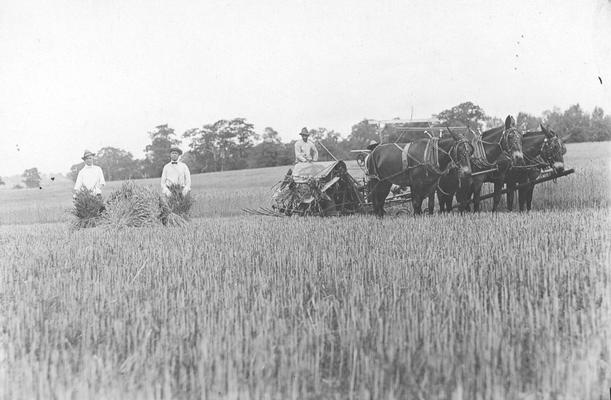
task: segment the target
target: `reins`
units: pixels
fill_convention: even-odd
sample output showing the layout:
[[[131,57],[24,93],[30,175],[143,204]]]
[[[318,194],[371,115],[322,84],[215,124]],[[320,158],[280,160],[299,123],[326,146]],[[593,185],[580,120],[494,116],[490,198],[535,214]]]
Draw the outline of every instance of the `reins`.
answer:
[[[416,164],[414,165],[409,165],[397,172],[382,179],[379,177],[379,173],[377,163],[373,162],[372,168],[374,169],[373,174],[369,173],[367,175],[368,178],[376,178],[380,183],[391,179],[402,174],[406,173],[410,170],[420,167],[424,167],[427,171],[439,176],[447,175],[452,168],[459,167],[459,165],[452,155],[453,152],[457,153],[458,145],[462,143],[470,144],[466,139],[462,139],[455,142],[448,151],[446,151],[438,145],[439,138],[428,139],[422,161],[407,152],[406,156]],[[444,170],[441,170],[439,166],[438,152],[440,152],[447,155],[450,161]],[[433,158],[436,160],[435,165],[431,165],[431,163],[427,162],[426,155],[429,150],[430,145],[433,149]],[[379,147],[378,145],[370,154],[371,158]],[[404,151],[398,144],[393,143],[399,150]]]
[[[508,130],[504,130],[499,139],[497,142],[491,142],[487,141],[482,138],[478,138],[482,143],[490,145],[497,146],[501,149],[501,153],[507,158],[511,161],[511,155],[508,150],[506,150],[503,146],[503,142],[507,143],[510,130],[511,131],[515,131],[515,128],[511,128]]]
[[[498,146],[501,151],[501,153],[512,166],[513,164],[513,160],[510,151],[512,149],[504,149],[503,143],[508,143],[509,137],[509,133],[512,132],[518,133],[515,128],[511,128],[503,131],[498,141],[494,142],[489,141],[485,140],[480,136],[476,136],[475,139],[478,143],[485,144],[493,146]],[[492,164],[488,160],[488,155],[484,148],[483,150],[485,159],[474,158],[473,162],[480,168],[492,168],[498,165],[498,160]]]

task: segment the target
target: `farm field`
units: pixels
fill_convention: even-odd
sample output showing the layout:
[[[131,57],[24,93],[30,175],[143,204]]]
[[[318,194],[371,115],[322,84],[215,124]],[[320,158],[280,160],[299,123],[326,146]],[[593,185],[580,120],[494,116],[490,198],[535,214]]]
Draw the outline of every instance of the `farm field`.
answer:
[[[548,182],[538,185],[535,191],[533,205],[535,209],[555,210],[587,207],[608,208],[611,186],[609,178],[611,171],[611,141],[601,143],[590,143],[568,144],[566,159],[567,168],[576,168],[576,173],[553,182]],[[268,206],[272,190],[272,186],[280,181],[290,166],[191,175],[193,191],[198,200],[193,211],[193,217],[224,217],[244,215],[241,209],[247,207]],[[0,190],[0,225],[69,222],[72,216],[67,212],[72,206],[71,192],[73,185],[65,180],[57,184],[51,183],[43,184],[43,189]],[[354,160],[347,163],[351,175],[361,180],[365,175]],[[120,187],[122,182],[108,182],[104,189],[105,196]],[[156,178],[135,181],[139,184],[158,187],[160,181]],[[489,210],[491,206],[490,201],[482,201],[482,210]],[[585,187],[590,195],[585,195],[575,188]],[[483,193],[493,190],[485,183]],[[411,214],[411,204],[406,208]]]
[[[192,187],[199,200],[191,223],[183,228],[103,229],[70,230],[70,186],[66,184],[39,190],[0,190],[0,399],[226,398],[231,399],[383,398],[464,399],[600,399],[611,387],[611,248],[610,209],[611,143],[567,144],[566,167],[577,170],[572,175],[536,186],[532,213],[512,212],[391,217],[380,220],[370,216],[338,218],[268,218],[243,215],[241,208],[268,204],[271,186],[282,178],[288,167],[196,175]],[[106,194],[121,184],[113,182],[105,190]],[[360,178],[356,164],[350,173]],[[140,183],[157,185],[157,179]]]

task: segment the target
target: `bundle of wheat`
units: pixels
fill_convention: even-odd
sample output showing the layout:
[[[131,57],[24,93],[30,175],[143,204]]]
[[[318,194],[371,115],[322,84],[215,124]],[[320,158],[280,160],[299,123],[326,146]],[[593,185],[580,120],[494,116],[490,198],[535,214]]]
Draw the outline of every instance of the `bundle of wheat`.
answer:
[[[86,192],[77,194],[75,201],[75,209],[71,212],[78,218],[73,225],[77,228],[84,228],[98,226],[121,228],[122,227],[141,227],[158,225],[173,226],[182,226],[186,224],[185,218],[173,211],[167,199],[149,186],[138,186],[132,181],[127,181],[118,189],[111,193],[105,205],[101,197]]]
[[[104,202],[101,196],[94,194],[91,190],[83,189],[74,195],[73,209],[69,211],[76,217],[72,224],[75,229],[94,227],[99,224],[101,215],[105,208],[104,206]]]
[[[106,211],[102,216],[101,224],[119,227],[137,227],[150,226],[159,224],[168,225],[183,225],[185,221],[182,217],[174,213],[165,198],[152,188],[148,186],[138,186],[132,181],[127,181],[116,191],[110,195]]]
[[[149,226],[161,223],[160,218],[162,212],[159,203],[159,194],[149,187],[136,185],[133,181],[127,181],[117,190],[109,196],[106,212],[103,214],[101,224],[119,227],[136,227]]]
[[[185,196],[183,193],[184,186],[177,184],[171,184],[168,188],[171,194],[171,195],[166,198],[168,206],[172,213],[174,213],[188,220],[190,213],[191,209],[194,203],[194,199],[190,191]]]
[[[287,215],[292,215],[293,213],[302,214],[304,210],[317,196],[316,186],[305,183],[297,183],[291,182],[288,184],[282,183],[272,195],[272,207]]]

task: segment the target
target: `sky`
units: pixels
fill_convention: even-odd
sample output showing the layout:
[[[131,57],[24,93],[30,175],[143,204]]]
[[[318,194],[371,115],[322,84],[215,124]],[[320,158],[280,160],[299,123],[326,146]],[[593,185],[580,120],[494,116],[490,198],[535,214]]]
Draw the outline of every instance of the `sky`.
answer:
[[[135,158],[143,158],[149,132],[166,123],[178,133],[223,119],[246,117],[260,134],[268,126],[277,130],[284,141],[295,140],[301,127],[332,129],[347,137],[352,125],[364,119],[425,118],[468,100],[482,107],[488,115],[502,117],[522,111],[537,115],[556,106],[564,110],[577,102],[588,113],[597,105],[611,114],[611,0],[599,0],[566,2],[530,0],[504,1],[477,0],[433,1],[291,0],[227,1],[143,0],[2,0],[0,10],[0,176],[19,174],[33,166],[46,173],[66,173],[85,151],[111,146],[131,151]]]

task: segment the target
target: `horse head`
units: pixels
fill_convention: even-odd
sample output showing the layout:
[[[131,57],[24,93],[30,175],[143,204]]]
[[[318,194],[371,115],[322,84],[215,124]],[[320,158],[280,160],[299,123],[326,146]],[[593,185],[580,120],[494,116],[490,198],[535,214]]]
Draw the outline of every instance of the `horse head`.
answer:
[[[508,115],[505,121],[505,129],[500,144],[503,151],[511,160],[514,165],[521,166],[525,165],[522,147],[522,136],[516,127],[515,119],[510,115]]]
[[[544,142],[541,149],[541,157],[553,168],[556,173],[560,173],[564,171],[564,163],[563,156],[566,152],[566,148],[561,140],[552,129],[546,129],[541,123],[541,129],[545,136]]]
[[[513,116],[509,115],[508,115],[505,120],[505,130],[509,130],[516,127],[516,122]]]
[[[447,128],[455,142],[450,151],[450,157],[452,161],[458,168],[459,178],[469,177],[472,174],[470,158],[474,151],[474,147],[464,135],[452,131],[448,128]]]

